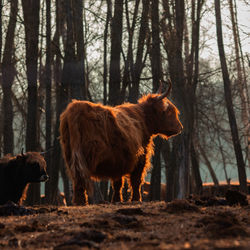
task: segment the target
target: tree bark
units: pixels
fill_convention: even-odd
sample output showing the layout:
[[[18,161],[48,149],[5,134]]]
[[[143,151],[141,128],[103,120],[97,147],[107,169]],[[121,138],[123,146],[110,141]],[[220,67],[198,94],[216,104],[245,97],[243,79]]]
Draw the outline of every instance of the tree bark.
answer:
[[[2,40],[3,42],[2,35],[2,12],[3,4],[3,0],[0,0],[0,67],[3,67],[1,66],[2,64]],[[2,155],[3,147],[3,141],[2,143],[3,137],[3,126],[4,125],[0,124],[0,155]],[[0,113],[0,120],[3,120],[4,119],[1,111]],[[2,78],[0,74],[0,85],[2,85]],[[1,110],[2,112],[2,109]]]
[[[201,195],[203,191],[202,179],[201,179],[199,163],[196,150],[195,149],[193,141],[191,143],[191,154],[192,172],[194,177],[195,183],[195,193]]]
[[[158,137],[154,139],[155,147],[155,153],[152,160],[153,170],[152,168],[151,174],[150,189],[149,198],[151,201],[160,200],[161,200],[161,155],[162,139],[159,137]]]
[[[197,0],[197,4],[195,1],[192,1],[192,40],[190,57],[187,61],[188,69],[187,74],[188,80],[187,84],[189,89],[188,95],[189,93],[188,103],[190,112],[188,121],[189,123],[191,145],[190,148],[190,154],[193,174],[195,181],[196,187],[196,191],[201,194],[202,190],[202,182],[201,178],[198,158],[194,144],[195,130],[194,132],[195,122],[197,119],[197,114],[196,89],[198,84],[199,72],[199,49],[200,27],[201,11],[204,1],[205,0]]]
[[[228,178],[228,176],[226,168],[226,161],[224,152],[223,147],[221,140],[221,135],[219,126],[218,125],[216,131],[218,143],[220,153],[221,153],[223,168],[225,175],[226,180],[229,185],[230,183],[230,178]],[[216,125],[219,124],[218,118],[216,114],[215,107],[214,108],[213,112],[214,116],[214,120]]]
[[[162,66],[161,58],[160,41],[160,33],[159,12],[159,1],[157,0],[153,0],[151,1],[151,5],[152,31],[152,46],[150,56],[151,54],[151,64],[153,80],[153,93],[156,93],[159,88],[160,84],[160,83],[163,79]]]
[[[14,146],[13,119],[13,109],[12,100],[11,95],[12,97],[12,92],[11,88],[15,77],[15,71],[16,73],[15,65],[14,52],[15,54],[14,45],[14,39],[16,24],[16,20],[18,9],[18,0],[13,0],[15,1],[11,1],[11,6],[9,22],[8,28],[6,36],[5,45],[3,54],[2,69],[2,78],[3,100],[3,144],[4,148],[3,150],[4,154],[9,154],[7,153],[13,154]]]
[[[172,201],[175,197],[176,191],[176,184],[175,186],[176,180],[176,167],[177,169],[176,163],[175,154],[172,153],[175,151],[173,147],[172,152],[171,151],[170,147],[169,142],[165,142],[163,143],[162,152],[163,158],[165,163],[166,173],[166,196],[165,198],[167,202],[168,202]],[[175,145],[176,144],[172,145],[175,146]]]
[[[46,153],[45,157],[47,165],[47,171],[49,175],[53,166],[51,164],[51,157],[52,155],[50,149],[51,151],[51,129],[52,123],[51,102],[51,16],[51,5],[50,0],[46,0],[46,63],[45,68],[46,74],[45,72],[46,104],[46,108],[45,106],[46,112]],[[49,203],[48,199],[50,190],[48,185],[45,184],[45,198],[47,203]]]
[[[67,24],[65,48],[65,53],[62,72],[61,71],[61,65],[60,56],[57,52],[56,61],[56,71],[55,75],[56,89],[56,116],[55,131],[53,143],[53,151],[52,166],[54,166],[51,170],[50,177],[52,181],[51,181],[50,185],[49,200],[51,204],[56,204],[58,192],[59,169],[61,168],[60,164],[63,164],[63,160],[61,154],[61,149],[60,144],[58,139],[59,133],[60,115],[65,108],[69,100],[69,96],[70,84],[72,82],[74,70],[73,69],[74,55],[73,28],[72,9],[70,0],[65,1],[62,3],[58,0],[57,0],[56,5],[56,21],[57,29],[59,30],[61,26],[60,24],[61,20],[60,15],[60,9],[62,9],[66,16],[66,24]],[[59,35],[57,38],[58,47],[59,49]]]
[[[120,100],[120,86],[121,82],[120,61],[120,57],[122,49],[121,43],[122,41],[123,16],[123,0],[115,0],[115,4],[114,15],[112,19],[111,26],[111,53],[110,66],[109,87],[109,104],[111,105],[115,105],[119,104]]]
[[[27,117],[26,140],[26,151],[38,151],[38,133],[37,129],[38,125],[37,120],[38,113],[37,106],[38,108],[37,85],[37,77],[38,55],[38,43],[39,23],[40,1],[34,0],[26,1],[28,0],[22,0],[22,5],[23,9],[25,32],[26,44],[26,66],[27,70],[28,92],[28,106]],[[29,205],[38,204],[40,201],[40,184],[30,184],[27,197],[27,204]]]
[[[180,118],[184,126],[184,130],[181,135],[180,135],[173,140],[174,146],[172,147],[176,150],[172,153],[176,153],[176,170],[179,174],[178,184],[178,198],[184,198],[188,194],[189,190],[189,165],[191,135],[190,132],[190,125],[189,118],[190,112],[188,103],[189,95],[188,97],[189,91],[187,88],[186,80],[184,76],[184,67],[182,53],[183,40],[184,22],[184,14],[185,8],[184,1],[176,0],[174,4],[172,1],[172,11],[174,14],[170,14],[170,7],[168,1],[164,0],[163,5],[168,24],[167,26],[165,18],[162,22],[162,26],[164,38],[164,47],[167,52],[169,67],[169,71],[171,80],[173,84],[173,96],[176,105],[180,111]]]
[[[70,83],[72,84],[72,93],[71,97],[73,98],[83,100],[81,99],[86,99],[87,95],[87,88],[85,80],[85,64],[84,57],[85,52],[83,26],[83,1],[81,0],[74,0],[72,5],[74,21],[74,39],[77,46],[76,45],[76,49],[75,54],[77,55],[73,58],[75,59],[75,63],[74,70],[75,70],[74,77],[74,82]]]
[[[217,40],[219,53],[222,72],[223,77],[224,87],[225,98],[228,114],[229,121],[233,143],[236,158],[240,185],[240,190],[243,192],[247,193],[247,186],[245,166],[239,138],[237,124],[233,107],[231,89],[231,82],[230,82],[228,70],[225,56],[223,40],[222,29],[221,13],[220,6],[220,2],[219,0],[215,0],[215,10],[216,22]]]
[[[237,24],[236,19],[236,13],[234,10],[233,1],[231,0],[227,0],[229,1],[229,5],[231,18],[232,26],[234,41],[235,56],[237,71],[237,84],[239,87],[240,96],[241,100],[241,108],[242,106],[241,114],[242,120],[244,127],[243,126],[244,132],[244,139],[247,151],[246,153],[247,153],[248,164],[250,167],[250,130],[249,115],[250,109],[248,99],[248,92],[245,82],[246,80],[243,75],[243,69],[241,61],[240,50],[240,36],[238,32]]]
[[[111,0],[107,0],[107,11],[105,27],[104,32],[104,41],[103,43],[104,47],[103,64],[104,71],[103,72],[103,84],[104,88],[103,93],[103,102],[105,106],[107,103],[107,47],[108,33],[108,29],[110,21],[112,14],[112,4]]]
[[[72,194],[70,185],[71,185],[69,178],[67,174],[66,168],[65,168],[64,164],[60,164],[60,171],[63,183],[63,189],[67,205],[72,205]]]
[[[2,35],[2,14],[3,4],[3,0],[0,0],[0,64],[2,60],[2,40],[3,42]]]
[[[152,34],[152,46],[150,54],[151,58],[151,64],[153,80],[153,92],[155,93],[159,89],[160,83],[163,79],[160,46],[160,36],[159,13],[159,0],[152,0],[151,2]],[[160,155],[162,143],[161,139],[158,137],[154,139],[155,147],[155,153],[152,159],[153,168],[151,174],[150,196],[150,200],[160,200],[161,186],[161,166]]]

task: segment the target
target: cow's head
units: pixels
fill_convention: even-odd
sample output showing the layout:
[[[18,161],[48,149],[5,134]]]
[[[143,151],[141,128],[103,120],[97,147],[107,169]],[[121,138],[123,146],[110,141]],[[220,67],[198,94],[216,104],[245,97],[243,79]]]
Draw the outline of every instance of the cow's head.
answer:
[[[148,126],[151,133],[156,134],[160,134],[168,138],[177,135],[183,131],[183,127],[179,119],[179,115],[180,113],[176,106],[170,101],[167,97],[170,92],[172,84],[169,80],[169,86],[168,90],[161,94],[152,94],[142,99],[140,102],[145,102],[147,107],[146,110],[146,121]]]
[[[27,182],[44,182],[48,180],[49,178],[46,171],[46,162],[42,156],[37,152],[28,152],[24,154],[22,154],[19,156],[17,156],[23,159],[19,159],[24,161],[23,176]]]
[[[177,135],[182,132],[183,128],[183,126],[180,121],[179,119],[179,115],[180,113],[176,106],[167,98],[171,90],[172,86],[172,84],[170,80],[168,80],[169,86],[169,87],[165,92],[160,95],[156,97],[156,108],[158,112],[159,126],[159,133],[163,134],[169,138],[170,137]]]

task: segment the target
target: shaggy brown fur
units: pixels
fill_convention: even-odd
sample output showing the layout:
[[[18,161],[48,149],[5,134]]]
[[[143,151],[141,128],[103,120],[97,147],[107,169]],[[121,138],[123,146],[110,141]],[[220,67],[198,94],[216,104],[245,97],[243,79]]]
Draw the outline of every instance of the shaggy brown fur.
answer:
[[[39,153],[35,152],[27,152],[27,153],[14,156],[7,155],[0,159],[0,204],[4,204],[8,201],[12,201],[16,203],[20,203],[26,198],[26,194],[28,187],[28,183],[35,182],[40,182],[47,181],[48,177],[46,171],[46,163],[43,157]]]
[[[130,188],[132,191],[132,200],[141,200],[140,188],[150,164],[150,158],[153,152],[153,143],[152,138],[159,134],[166,139],[172,136],[179,134],[183,128],[178,116],[179,112],[177,109],[167,98],[159,99],[160,94],[150,94],[141,98],[138,104],[125,103],[125,104],[113,107],[96,104],[86,101],[81,101],[73,100],[61,115],[60,120],[60,141],[62,148],[63,155],[73,183],[73,203],[79,205],[85,202],[83,193],[86,189],[89,194],[92,191],[90,179],[111,179],[113,182],[114,195],[112,201],[122,201],[122,196],[121,191],[125,176],[129,177],[130,181]]]

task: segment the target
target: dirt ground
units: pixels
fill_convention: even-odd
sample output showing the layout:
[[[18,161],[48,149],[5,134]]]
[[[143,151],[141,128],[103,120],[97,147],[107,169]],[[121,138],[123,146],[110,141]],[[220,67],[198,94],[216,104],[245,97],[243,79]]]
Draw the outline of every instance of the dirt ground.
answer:
[[[179,200],[168,203],[162,201],[158,202],[128,203],[90,205],[79,207],[62,207],[40,206],[29,208],[20,207],[10,204],[9,207],[1,206],[0,213],[0,249],[65,249],[114,249],[118,250],[127,249],[239,249],[250,249],[250,205],[230,205],[224,201],[216,198],[204,200],[194,198],[187,200]],[[6,216],[9,212],[16,215]]]

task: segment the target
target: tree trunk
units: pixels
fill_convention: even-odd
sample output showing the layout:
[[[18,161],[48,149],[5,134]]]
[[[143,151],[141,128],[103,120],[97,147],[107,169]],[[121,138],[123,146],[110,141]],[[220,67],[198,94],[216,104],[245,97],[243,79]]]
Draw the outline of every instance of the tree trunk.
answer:
[[[163,79],[162,66],[161,58],[160,43],[160,33],[159,12],[159,1],[157,0],[153,0],[151,1],[151,5],[152,31],[152,46],[150,56],[151,54],[151,64],[153,80],[153,93],[156,93],[159,88],[160,84],[160,83]]]
[[[56,74],[57,79],[56,80],[57,91],[56,92],[56,117],[55,132],[53,146],[54,150],[53,152],[52,165],[54,166],[51,173],[51,178],[52,180],[50,188],[51,190],[49,199],[52,204],[55,204],[58,193],[58,185],[60,164],[63,164],[61,153],[61,149],[60,144],[58,139],[59,133],[60,115],[67,105],[69,100],[69,92],[71,85],[69,84],[74,83],[74,68],[75,56],[73,32],[73,22],[71,1],[67,0],[62,3],[62,9],[66,16],[66,20],[67,28],[66,32],[67,36],[66,35],[65,53],[62,72],[62,79],[59,78],[60,64],[60,58],[58,54],[57,57],[56,67],[58,72]],[[60,21],[59,5],[60,3],[59,0],[57,2],[57,11],[56,15],[58,28],[60,27]],[[71,91],[74,93],[74,90]],[[59,45],[59,39],[58,42]]]
[[[115,105],[119,104],[120,100],[120,86],[121,82],[120,61],[120,57],[122,49],[121,43],[122,41],[123,16],[123,0],[115,0],[115,4],[114,15],[112,19],[111,28],[111,53],[110,66],[109,87],[109,104],[111,105]]]
[[[245,86],[244,82],[245,80],[243,76],[243,68],[241,63],[240,52],[240,36],[238,32],[236,19],[237,17],[235,11],[234,12],[233,2],[232,0],[228,0],[229,2],[230,12],[232,25],[234,41],[235,53],[236,59],[235,57],[236,62],[237,72],[237,84],[239,87],[241,102],[241,108],[242,106],[241,115],[243,124],[245,144],[247,149],[247,154],[248,164],[250,167],[250,131],[249,114],[250,106],[249,108],[248,96],[248,92]]]
[[[220,134],[219,125],[217,128],[217,138],[219,145],[219,150],[221,154],[222,160],[223,168],[225,175],[226,180],[229,185],[230,183],[230,178],[228,178],[228,176],[226,168],[226,161],[224,152],[223,147],[220,136],[221,136]],[[214,114],[214,118],[215,124],[219,124],[219,122],[216,114],[215,107],[214,108],[213,112]]]
[[[72,93],[71,97],[73,98],[83,100],[81,99],[86,99],[87,95],[87,87],[85,81],[85,65],[84,58],[85,50],[84,43],[83,22],[83,1],[81,0],[74,0],[72,5],[74,21],[74,35],[75,35],[74,39],[77,46],[76,47],[76,53],[75,51],[76,56],[74,57],[75,61],[74,71],[75,69],[74,78],[74,82],[71,82],[72,88]]]
[[[2,34],[2,14],[3,4],[3,0],[0,0],[0,64],[2,60],[2,42],[3,40],[2,37],[3,39]]]
[[[198,82],[199,72],[199,46],[201,9],[204,2],[203,0],[197,0],[197,2],[192,0],[192,8],[191,15],[192,25],[191,50],[189,55],[188,53],[186,60],[185,59],[187,71],[187,84],[188,96],[187,100],[189,115],[188,113],[189,118],[187,120],[189,124],[188,126],[190,137],[191,142],[190,149],[190,155],[192,167],[192,171],[195,182],[196,192],[201,193],[202,191],[202,182],[200,173],[199,164],[195,148],[193,142],[195,136],[194,131],[195,122],[197,118],[196,112],[197,108],[196,95],[196,90]],[[188,43],[185,47],[189,47]]]
[[[226,168],[226,163],[223,147],[219,136],[218,134],[219,149],[220,153],[221,153],[223,168],[225,176],[226,181],[229,186],[230,183],[230,178],[228,176]]]
[[[171,151],[170,147],[169,142],[165,142],[163,143],[162,152],[163,158],[165,163],[166,171],[166,196],[165,198],[167,202],[171,201],[175,198],[176,188],[176,184],[175,186],[176,180],[176,163],[175,154],[172,153],[175,151],[173,147],[172,152]]]
[[[12,97],[12,92],[11,88],[15,77],[14,40],[17,13],[18,11],[18,0],[13,0],[15,1],[11,1],[11,6],[9,23],[6,37],[5,46],[3,54],[2,69],[2,78],[3,100],[3,144],[4,148],[3,150],[4,154],[9,154],[7,153],[13,154],[14,145],[13,122],[13,109],[12,100],[11,95]]]
[[[72,194],[71,183],[68,177],[66,169],[64,165],[65,164],[60,164],[60,170],[61,176],[63,183],[63,189],[67,205],[72,205]]]
[[[130,88],[131,83],[132,73],[134,63],[133,56],[133,48],[134,34],[136,22],[137,19],[139,6],[140,0],[136,0],[135,2],[134,13],[133,11],[132,25],[130,22],[129,10],[128,5],[128,0],[125,0],[125,9],[127,25],[128,39],[128,43],[127,48],[128,46],[127,55],[125,62],[124,71],[122,81],[122,86],[120,98],[120,103],[123,103],[125,99],[126,89],[128,85]]]
[[[53,73],[56,91],[56,119],[58,119],[59,114],[60,98],[58,97],[60,92],[60,88],[59,83],[62,80],[60,79],[61,71],[60,46],[59,42],[61,33],[61,16],[59,16],[59,12],[62,6],[59,4],[60,0],[56,0],[56,19],[55,21],[56,25],[56,29],[55,34],[53,40],[53,45],[50,57],[51,57],[51,61],[55,56],[55,62],[52,64],[54,68]],[[53,191],[56,188],[55,192],[57,192],[58,179],[57,175],[57,171],[59,171],[60,161],[54,160],[57,154],[55,153],[58,149],[55,148],[54,139],[52,143],[52,137],[51,140],[51,144],[53,144],[53,150],[48,152],[45,156],[50,160],[47,171],[50,177],[49,181],[45,183],[45,193],[46,203],[53,204],[53,200],[55,195]],[[46,97],[46,103],[49,102],[49,93]],[[57,135],[53,135],[54,137],[58,135],[57,131],[58,127],[55,127],[55,132]],[[48,147],[48,141],[46,141],[46,147]],[[48,60],[49,55],[45,58]],[[50,88],[47,84],[46,87]],[[46,109],[50,109],[47,106]],[[56,162],[54,166],[53,164]],[[47,24],[48,26],[48,19]],[[49,63],[49,61],[46,62]]]
[[[202,156],[209,171],[211,177],[213,181],[215,186],[219,186],[219,182],[214,171],[210,162],[206,154],[206,153],[203,148],[199,145],[199,150]]]
[[[190,127],[189,117],[190,113],[188,102],[189,96],[189,91],[190,91],[187,87],[186,80],[184,76],[184,67],[182,53],[183,40],[184,22],[184,12],[185,10],[184,1],[178,0],[175,1],[175,4],[172,3],[172,7],[174,15],[174,18],[170,12],[169,2],[165,0],[163,3],[165,14],[168,19],[168,25],[166,25],[166,20],[162,22],[162,26],[164,34],[164,46],[167,52],[169,67],[170,77],[173,83],[173,96],[176,105],[180,111],[180,120],[183,122],[184,130],[181,135],[180,135],[173,140],[175,157],[176,161],[176,170],[179,174],[178,184],[178,198],[184,198],[188,194],[189,186],[189,169],[190,144],[191,140]]]
[[[2,12],[3,4],[3,0],[0,0],[0,67],[3,67],[1,66],[2,58],[2,39],[3,41],[2,36]],[[3,146],[2,139],[3,141],[3,126],[4,125],[0,124],[0,156],[2,156]],[[0,120],[3,121],[2,108],[0,110],[1,111],[0,114]],[[2,85],[2,78],[0,74],[0,85]]]
[[[221,12],[220,9],[220,2],[219,0],[215,0],[216,27],[217,35],[217,40],[220,59],[223,78],[224,85],[225,99],[228,113],[229,121],[233,143],[236,159],[237,163],[239,180],[240,184],[240,190],[243,192],[248,193],[247,189],[246,174],[244,161],[240,143],[238,132],[237,124],[233,107],[231,89],[231,83],[229,77],[225,55],[224,48],[222,32]]]
[[[27,70],[28,92],[28,106],[27,117],[26,140],[26,151],[38,151],[38,141],[37,120],[38,114],[37,107],[38,107],[37,103],[38,99],[37,94],[37,81],[38,47],[39,19],[40,5],[40,1],[32,0],[30,1],[22,0],[22,3],[24,19],[26,46],[26,66]],[[30,184],[27,197],[27,204],[29,205],[38,204],[40,201],[40,184]]]
[[[150,54],[151,58],[151,64],[153,80],[153,92],[155,93],[159,89],[160,83],[163,79],[162,66],[161,60],[160,45],[160,35],[159,12],[159,2],[160,1],[156,0],[151,1],[152,35],[152,46]],[[162,142],[160,138],[154,138],[155,148],[155,153],[152,159],[153,168],[151,175],[150,196],[150,200],[160,200],[161,186],[161,167],[160,154]]]
[[[151,172],[150,191],[149,197],[150,201],[161,200],[161,155],[162,139],[159,137],[158,137],[154,139],[155,147],[155,153],[153,157],[152,162],[153,168]]]
[[[145,47],[145,42],[146,42],[149,31],[148,23],[149,15],[150,0],[143,0],[142,3],[143,4],[142,9],[141,19],[140,26],[138,41],[137,46],[137,50],[135,63],[131,69],[132,78],[132,82],[131,87],[129,93],[129,101],[133,103],[136,103],[138,99],[139,95],[139,86],[140,78],[144,65],[143,55]],[[147,51],[146,54],[147,56]]]
[[[51,16],[51,7],[50,0],[46,0],[46,63],[45,68],[46,72],[45,76],[46,96],[46,108],[45,106],[46,112],[46,153],[45,157],[47,164],[47,171],[49,175],[53,166],[51,164],[51,157],[52,155],[50,150],[51,148],[51,126],[52,121],[51,104]],[[51,191],[45,183],[45,198],[47,203],[49,203],[48,197],[48,193]]]
[[[103,102],[105,106],[107,103],[107,45],[108,33],[108,29],[110,21],[112,14],[112,4],[111,0],[107,0],[107,11],[105,27],[104,32],[104,40],[103,44],[104,48],[103,63],[104,67],[103,76],[103,84],[104,88],[103,93]]]
[[[198,194],[202,194],[203,188],[202,181],[199,169],[200,169],[199,164],[199,163],[196,150],[192,141],[191,144],[191,156],[192,168],[192,172],[194,177],[195,183],[195,193]]]

